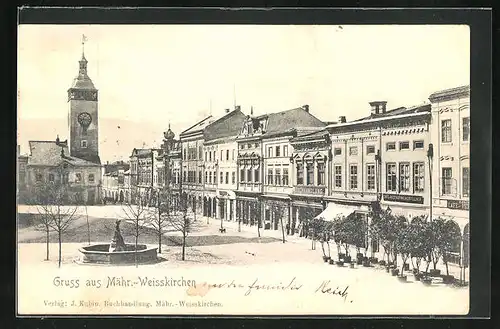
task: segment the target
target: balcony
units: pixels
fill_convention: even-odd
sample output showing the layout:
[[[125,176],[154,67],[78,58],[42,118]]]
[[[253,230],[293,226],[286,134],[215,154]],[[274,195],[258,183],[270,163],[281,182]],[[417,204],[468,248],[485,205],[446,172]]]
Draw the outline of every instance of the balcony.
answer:
[[[326,187],[324,186],[304,185],[295,185],[294,190],[294,194],[313,195],[323,196],[325,193]]]
[[[260,193],[261,191],[261,183],[253,182],[241,182],[240,181],[238,190],[241,191],[247,192]]]

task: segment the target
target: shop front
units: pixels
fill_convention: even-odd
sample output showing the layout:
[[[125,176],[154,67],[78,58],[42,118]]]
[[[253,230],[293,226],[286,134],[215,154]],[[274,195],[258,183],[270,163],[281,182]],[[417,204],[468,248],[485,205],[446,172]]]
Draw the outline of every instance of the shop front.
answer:
[[[228,190],[217,190],[216,196],[218,204],[219,209],[218,210],[218,218],[228,221],[235,221],[235,217],[236,197],[234,191]]]
[[[254,194],[245,194],[238,191],[235,200],[236,211],[235,213],[236,217],[236,221],[248,225],[255,225],[259,222],[261,222],[261,216],[260,197]]]

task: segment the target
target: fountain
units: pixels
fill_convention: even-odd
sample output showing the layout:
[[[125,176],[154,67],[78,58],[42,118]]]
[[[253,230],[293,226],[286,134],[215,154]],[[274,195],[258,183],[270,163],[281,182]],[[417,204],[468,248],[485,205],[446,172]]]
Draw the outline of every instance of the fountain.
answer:
[[[117,219],[113,238],[111,244],[98,244],[86,246],[79,249],[82,254],[82,263],[109,264],[135,264],[136,258],[139,264],[157,262],[157,248],[149,248],[143,244],[137,245],[137,250],[135,244],[126,244],[120,230],[120,220]]]

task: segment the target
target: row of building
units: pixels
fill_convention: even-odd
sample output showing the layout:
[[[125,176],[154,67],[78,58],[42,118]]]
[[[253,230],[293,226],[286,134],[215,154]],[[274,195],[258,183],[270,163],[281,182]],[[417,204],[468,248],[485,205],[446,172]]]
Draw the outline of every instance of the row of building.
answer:
[[[402,214],[409,218],[420,215],[453,218],[462,231],[468,230],[470,183],[469,156],[470,128],[470,96],[469,85],[433,93],[429,98],[430,102],[416,106],[388,109],[386,101],[369,102],[366,118],[350,121],[341,116],[338,122],[325,122],[316,117],[307,105],[286,111],[261,115],[245,114],[239,106],[227,110],[220,117],[208,116],[180,133],[177,139],[170,128],[164,134],[164,143],[160,149],[134,149],[130,157],[130,168],[106,173],[103,182],[104,195],[111,195],[117,200],[133,201],[132,196],[155,192],[167,185],[175,197],[185,196],[194,210],[201,215],[253,225],[259,222],[266,229],[279,229],[281,219],[291,234],[301,233],[307,220],[319,215],[325,218],[356,213],[367,218],[374,201],[396,214]]]
[[[410,218],[419,215],[438,216],[452,218],[463,232],[468,230],[470,185],[469,153],[470,133],[470,87],[465,86],[434,92],[425,104],[389,109],[385,101],[370,102],[366,110],[366,117],[350,121],[344,116],[336,122],[326,122],[316,117],[308,105],[276,113],[254,115],[252,109],[246,115],[238,105],[217,117],[210,115],[181,132],[177,138],[170,128],[164,134],[163,144],[158,148],[133,150],[128,163],[123,162],[102,164],[99,156],[98,91],[87,73],[87,61],[82,51],[78,74],[67,92],[69,108],[68,115],[69,138],[63,141],[58,137],[51,141],[29,141],[29,155],[18,155],[18,202],[29,199],[29,189],[39,183],[62,181],[76,197],[71,199],[88,204],[127,202],[145,202],[155,206],[160,189],[168,188],[175,200],[185,197],[193,209],[200,215],[252,225],[259,223],[266,229],[278,229],[282,221],[289,234],[305,233],[305,222],[319,215],[328,220],[340,214],[346,215],[354,213],[368,220],[370,208],[374,203]],[[370,247],[378,250],[376,241]]]

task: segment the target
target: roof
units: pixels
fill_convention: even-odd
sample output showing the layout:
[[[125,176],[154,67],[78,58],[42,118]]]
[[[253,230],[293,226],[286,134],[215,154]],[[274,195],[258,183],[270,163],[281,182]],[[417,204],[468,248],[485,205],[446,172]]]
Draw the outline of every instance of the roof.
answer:
[[[301,107],[275,113],[270,113],[267,115],[268,121],[266,130],[263,135],[266,136],[282,133],[288,131],[292,131],[293,129],[305,131],[309,128],[326,127],[326,124],[308,112]]]
[[[180,137],[181,137],[184,135],[191,134],[197,132],[203,131],[205,128],[210,122],[210,120],[208,119],[212,118],[212,115],[210,115],[199,121],[196,124],[181,132]]]
[[[299,134],[291,140],[292,144],[294,142],[306,141],[318,139],[323,139],[330,136],[329,132],[325,129],[322,128],[322,129],[318,131],[318,130],[311,132],[304,132],[300,134]]]
[[[138,148],[134,148],[132,152],[131,157],[137,156],[138,157],[149,155],[151,154],[152,150],[153,149],[147,148],[148,149]]]
[[[468,97],[470,94],[470,85],[464,85],[466,86],[462,86],[446,89],[432,93],[429,97],[430,102],[442,101],[457,98],[464,97]]]
[[[351,121],[352,122],[357,122],[364,121],[369,119],[384,118],[400,115],[425,112],[430,112],[431,106],[430,104],[419,104],[421,105],[412,106],[407,108],[405,107],[400,107],[390,110],[389,110],[384,113],[375,114],[371,114],[371,115],[363,118]]]
[[[221,139],[238,135],[246,119],[246,117],[241,110],[237,109],[225,114],[214,121],[208,123],[204,130],[204,135],[205,141],[210,141],[218,139]]]
[[[72,156],[69,155],[69,151],[67,143],[59,143],[55,141],[29,141],[30,153],[28,160],[28,165],[51,166],[56,166],[64,162],[77,166],[100,166],[99,164]]]

